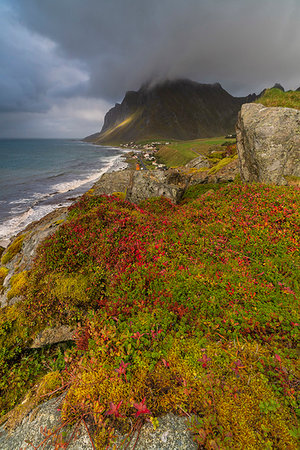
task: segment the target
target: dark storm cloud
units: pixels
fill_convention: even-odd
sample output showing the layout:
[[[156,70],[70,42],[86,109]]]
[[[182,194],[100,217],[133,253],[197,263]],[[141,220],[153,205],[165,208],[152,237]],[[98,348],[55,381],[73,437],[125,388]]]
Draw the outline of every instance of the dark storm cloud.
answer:
[[[190,77],[199,81],[219,81],[232,91],[247,93],[278,81],[290,87],[297,87],[300,83],[300,4],[299,0],[105,0],[28,0],[18,2],[24,22],[31,28],[57,42],[67,57],[83,61],[89,69],[89,94],[113,99],[120,98],[126,89],[137,89],[140,84],[151,79]]]
[[[57,97],[69,97],[85,89],[85,83],[89,77],[79,62],[71,62],[60,55],[58,45],[53,41],[30,30],[21,24],[15,11],[4,2],[0,6],[0,84],[0,112],[6,111],[11,112],[15,111],[22,112],[28,111],[33,112],[46,112],[51,106],[52,100]]]
[[[300,0],[79,0],[0,0],[0,113],[3,120],[0,124],[0,137],[9,121],[8,129],[25,129],[28,135],[37,123],[44,131],[56,126],[72,135],[76,129],[78,135],[79,110],[82,114],[83,134],[95,131],[96,104],[99,108],[99,123],[108,103],[121,100],[126,90],[139,88],[142,83],[158,81],[167,78],[190,78],[200,82],[220,82],[231,94],[244,95],[254,91],[258,92],[265,87],[280,81],[286,88],[297,88],[300,84]],[[87,114],[88,104],[93,114]],[[92,128],[87,132],[88,122]],[[52,118],[55,111],[58,119]],[[65,113],[70,114],[66,120]]]

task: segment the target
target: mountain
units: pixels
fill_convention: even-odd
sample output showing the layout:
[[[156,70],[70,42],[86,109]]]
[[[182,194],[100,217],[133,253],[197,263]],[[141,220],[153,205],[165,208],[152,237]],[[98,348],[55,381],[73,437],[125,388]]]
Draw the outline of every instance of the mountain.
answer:
[[[197,138],[218,136],[233,132],[241,104],[253,101],[257,98],[255,94],[245,97],[234,97],[224,90],[220,84],[202,84],[188,80],[177,80],[175,81],[167,81],[154,86],[144,85],[137,91],[131,91],[127,92],[121,104],[117,104],[107,112],[101,132],[88,136],[85,140],[99,144],[127,142],[153,138],[176,139],[184,140]]]

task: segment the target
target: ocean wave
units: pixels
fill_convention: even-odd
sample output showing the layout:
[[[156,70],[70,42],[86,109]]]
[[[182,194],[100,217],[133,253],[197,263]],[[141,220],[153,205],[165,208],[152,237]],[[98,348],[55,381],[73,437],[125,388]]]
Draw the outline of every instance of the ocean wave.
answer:
[[[123,159],[123,154],[127,152],[125,151],[120,155],[113,157],[102,158],[101,161],[104,165],[101,169],[90,174],[86,177],[82,179],[76,179],[71,181],[67,181],[51,185],[48,192],[43,194],[39,192],[33,194],[31,198],[23,198],[11,201],[10,205],[17,205],[11,209],[11,216],[2,223],[0,223],[0,241],[6,241],[24,229],[30,223],[34,221],[39,220],[46,215],[59,207],[71,205],[74,198],[69,199],[61,195],[70,192],[74,191],[75,196],[81,194],[75,191],[82,187],[83,190],[86,185],[90,186],[101,177],[103,173],[121,170],[128,166]],[[26,203],[28,206],[25,211]]]
[[[105,172],[119,170],[119,166],[121,165],[121,161],[119,164],[119,160],[123,155],[118,155],[113,158],[109,157],[100,159],[105,164],[101,169],[94,172],[85,178],[81,179],[77,179],[70,181],[66,181],[61,183],[55,184],[51,186],[51,190],[54,190],[60,194],[68,192],[77,189],[83,185],[97,181]]]
[[[8,239],[17,234],[33,221],[39,220],[46,215],[56,209],[60,205],[54,204],[52,205],[40,205],[35,207],[31,207],[21,214],[13,216],[13,217],[0,224],[0,240]],[[68,206],[72,203],[70,201],[59,204],[62,206]]]

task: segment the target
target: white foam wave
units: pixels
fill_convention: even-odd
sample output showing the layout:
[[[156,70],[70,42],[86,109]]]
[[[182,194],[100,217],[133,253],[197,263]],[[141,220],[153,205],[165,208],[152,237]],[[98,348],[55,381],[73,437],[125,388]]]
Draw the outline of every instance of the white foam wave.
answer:
[[[87,177],[83,179],[70,181],[68,182],[64,182],[52,185],[50,188],[59,193],[65,193],[76,189],[84,185],[89,183],[96,182],[102,175],[104,173],[108,171],[119,170],[118,168],[114,168],[121,156],[119,155],[113,158],[107,158],[107,161],[104,167],[97,171],[92,173]],[[102,161],[103,163],[103,158]]]
[[[31,207],[26,211],[7,220],[2,224],[0,224],[0,240],[5,239],[5,240],[15,235],[25,228],[28,224],[32,222],[40,219],[58,207],[57,203],[52,205],[42,205],[34,207]],[[70,201],[59,205],[61,206],[69,206],[71,202]]]
[[[121,170],[127,167],[127,166],[122,157],[124,155],[118,155],[112,158],[110,157],[104,160],[105,164],[100,170],[91,174],[84,179],[51,185],[51,190],[55,191],[55,193],[42,194],[38,193],[34,194],[32,199],[22,199],[10,202],[12,204],[20,204],[33,201],[31,207],[24,212],[21,212],[21,206],[17,206],[10,211],[15,215],[4,222],[5,223],[0,224],[0,241],[4,246],[4,243],[8,244],[10,238],[21,231],[30,223],[34,221],[39,220],[46,215],[54,210],[59,206],[69,206],[72,201],[65,201],[59,204],[55,203],[48,205],[40,205],[40,200],[47,198],[45,197],[53,196],[57,193],[65,193],[76,189],[87,184],[91,184],[99,179],[103,173]],[[127,152],[124,150],[123,154]]]
[[[19,204],[25,204],[29,202],[30,200],[30,198],[22,198],[24,199],[20,199],[14,200],[9,202],[10,205]]]

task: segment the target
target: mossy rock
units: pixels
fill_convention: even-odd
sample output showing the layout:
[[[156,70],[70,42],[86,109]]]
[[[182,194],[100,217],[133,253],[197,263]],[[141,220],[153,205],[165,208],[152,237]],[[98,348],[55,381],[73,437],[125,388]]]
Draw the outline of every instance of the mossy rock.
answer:
[[[3,283],[9,271],[6,267],[1,267],[0,270],[0,289],[3,285]]]
[[[24,234],[22,234],[13,241],[13,242],[4,252],[1,259],[1,264],[5,265],[6,264],[12,260],[14,256],[16,256],[20,251],[22,247],[23,242],[26,235]]]
[[[28,273],[26,270],[24,271],[16,274],[11,277],[10,282],[11,288],[8,292],[7,295],[7,299],[9,300],[15,297],[19,296],[23,294],[26,287],[28,275]]]
[[[236,155],[232,157],[227,157],[222,159],[214,166],[210,169],[209,174],[211,175],[215,174],[224,167],[230,163],[234,160],[237,159],[237,155]]]

